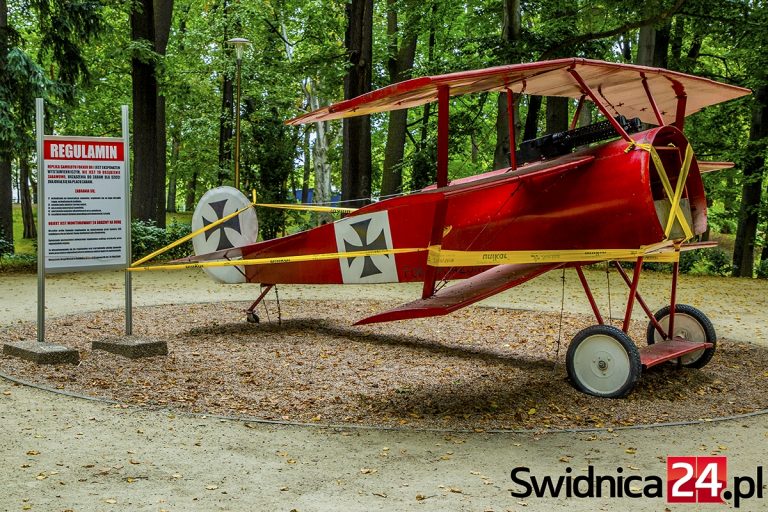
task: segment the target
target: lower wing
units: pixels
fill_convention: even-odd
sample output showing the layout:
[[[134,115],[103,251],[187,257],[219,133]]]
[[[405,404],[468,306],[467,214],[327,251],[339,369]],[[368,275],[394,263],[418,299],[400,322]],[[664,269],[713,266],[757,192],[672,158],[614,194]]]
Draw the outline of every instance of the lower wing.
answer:
[[[377,314],[359,321],[354,325],[359,325],[391,321],[444,315],[494,295],[523,283],[553,269],[559,268],[562,264],[512,264],[497,266],[438,291],[432,296],[405,304],[389,311]]]

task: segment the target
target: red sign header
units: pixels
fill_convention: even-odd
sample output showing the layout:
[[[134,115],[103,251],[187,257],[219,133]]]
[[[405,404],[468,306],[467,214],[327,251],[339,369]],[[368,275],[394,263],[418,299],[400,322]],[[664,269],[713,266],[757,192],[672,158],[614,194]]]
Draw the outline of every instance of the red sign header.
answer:
[[[111,141],[97,142],[93,141],[63,140],[44,140],[44,160],[73,160],[80,161],[85,160],[108,161],[124,161],[124,146],[123,142]]]

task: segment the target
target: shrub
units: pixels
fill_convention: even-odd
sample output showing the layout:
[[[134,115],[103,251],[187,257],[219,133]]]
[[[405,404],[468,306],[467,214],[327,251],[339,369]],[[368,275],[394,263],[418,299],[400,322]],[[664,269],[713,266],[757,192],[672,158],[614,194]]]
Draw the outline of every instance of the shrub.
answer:
[[[173,220],[166,229],[158,227],[154,221],[134,221],[132,224],[131,245],[133,258],[136,259],[145,256],[162,248],[190,233],[191,229],[189,225],[181,223]],[[192,245],[190,240],[156,257],[159,259],[175,259],[187,256],[192,252]]]
[[[182,223],[174,219],[166,228],[166,245],[176,241],[191,233],[191,225]],[[188,256],[193,252],[192,242],[189,240],[165,253],[164,256],[170,259],[176,259]]]
[[[35,255],[25,254],[7,254],[0,257],[0,272],[36,272],[37,268],[37,259]]]
[[[693,275],[712,275],[727,276],[732,274],[732,266],[729,254],[725,251],[719,248],[711,248],[692,252],[698,253],[687,272]],[[682,254],[681,256],[681,272],[682,270]]]
[[[768,279],[768,259],[759,262],[756,268],[756,274],[758,278],[763,279]]]
[[[733,268],[730,255],[723,249],[717,247],[703,251],[708,262],[710,269],[713,274],[722,276],[731,275]]]
[[[679,271],[682,273],[690,273],[693,268],[700,259],[702,255],[702,251],[696,250],[691,251],[680,252],[679,266]]]
[[[14,254],[14,248],[13,244],[5,238],[4,234],[0,229],[0,256],[7,254]]]

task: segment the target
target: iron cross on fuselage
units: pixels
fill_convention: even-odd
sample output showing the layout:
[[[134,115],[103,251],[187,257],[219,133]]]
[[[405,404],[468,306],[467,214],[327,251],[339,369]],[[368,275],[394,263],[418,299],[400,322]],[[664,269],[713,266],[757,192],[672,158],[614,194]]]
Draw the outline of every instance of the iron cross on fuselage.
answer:
[[[344,239],[345,252],[354,252],[370,250],[384,250],[388,249],[386,241],[386,237],[383,228],[374,241],[368,242],[368,235],[371,219],[365,220],[349,225],[359,237],[361,245],[356,245]],[[375,264],[371,256],[364,256],[364,261],[362,273],[360,277],[362,278],[383,273]],[[351,267],[352,263],[357,257],[347,258],[347,264]],[[386,258],[390,255],[384,255]]]

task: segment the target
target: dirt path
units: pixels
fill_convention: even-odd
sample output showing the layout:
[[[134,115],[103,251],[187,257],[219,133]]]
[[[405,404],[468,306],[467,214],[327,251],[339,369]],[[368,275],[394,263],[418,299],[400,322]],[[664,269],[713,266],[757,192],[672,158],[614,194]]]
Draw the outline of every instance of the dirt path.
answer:
[[[687,456],[724,455],[728,457],[728,490],[733,490],[733,476],[752,477],[768,455],[768,415],[687,426],[585,433],[448,435],[444,433],[365,430],[340,430],[255,424],[204,417],[176,416],[165,411],[147,411],[66,397],[0,380],[1,481],[0,510],[327,510],[466,510],[470,511],[539,510],[697,510],[697,505],[667,504],[664,498],[524,498],[511,496],[510,491],[522,489],[509,478],[513,468],[527,466],[536,478],[585,475],[591,466],[596,475],[658,477],[665,481],[665,460],[668,455]],[[740,280],[684,278],[680,300],[692,302],[709,314],[722,336],[767,343],[766,282]],[[52,276],[46,285],[49,316],[121,306],[122,276],[115,273]],[[136,277],[135,304],[253,299],[253,286],[221,287],[199,276],[172,274]],[[0,276],[0,327],[35,317],[35,276]],[[560,276],[552,274],[496,299],[512,307],[548,310],[560,310]],[[417,294],[416,287],[359,287],[354,296],[404,300]],[[338,289],[282,287],[281,298],[338,296]],[[588,307],[578,293],[578,281],[570,274],[566,284],[566,309],[579,313]],[[648,301],[660,306],[664,301],[650,292],[662,278],[651,276],[644,282]],[[742,500],[740,510],[766,510],[766,498]],[[643,491],[642,479],[626,486],[630,493]],[[612,296],[616,316],[618,286],[613,275]],[[605,274],[589,273],[589,281],[604,282]],[[748,481],[742,478],[740,490],[747,491]]]

